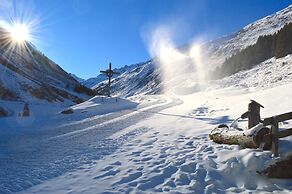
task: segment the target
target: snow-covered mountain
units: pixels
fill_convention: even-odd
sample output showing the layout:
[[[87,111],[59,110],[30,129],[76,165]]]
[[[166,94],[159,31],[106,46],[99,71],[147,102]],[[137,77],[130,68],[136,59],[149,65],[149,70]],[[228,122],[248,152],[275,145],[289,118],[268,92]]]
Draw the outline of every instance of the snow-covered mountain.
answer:
[[[219,88],[231,87],[250,88],[257,88],[266,89],[276,87],[280,85],[284,85],[287,84],[292,83],[292,56],[291,54],[284,57],[278,59],[274,58],[269,59],[257,65],[253,68],[245,71],[241,71],[230,76],[219,80],[214,81],[215,85]]]
[[[255,44],[260,36],[273,34],[292,21],[292,4],[286,8],[252,23],[235,33],[209,42],[206,42],[201,45],[203,48],[205,57],[208,57],[209,66],[217,66],[222,64],[225,59],[229,57],[251,45]],[[154,60],[136,65],[130,66],[126,68],[116,69],[116,71],[122,72],[121,75],[116,76],[113,80],[112,90],[115,95],[129,96],[140,93],[144,93],[153,94],[157,93],[161,90],[160,73]],[[106,83],[107,77],[103,75],[100,75],[95,78],[90,78],[83,83],[88,87],[102,91]],[[183,49],[187,49],[186,45]]]
[[[218,144],[209,140],[209,135],[215,127],[222,124],[231,125],[232,121],[247,111],[250,98],[264,105],[260,115],[262,119],[276,115],[291,112],[292,102],[292,53],[283,57],[266,59],[251,67],[219,80],[211,80],[205,81],[206,90],[198,92],[193,91],[187,95],[136,95],[134,94],[156,94],[161,90],[160,69],[153,60],[116,70],[122,73],[114,78],[113,89],[115,94],[125,96],[135,95],[127,99],[96,96],[80,104],[70,106],[64,103],[30,104],[31,117],[18,117],[0,118],[0,193],[36,193],[40,194],[57,193],[196,193],[291,193],[292,185],[291,179],[280,179],[275,175],[271,176],[263,172],[277,162],[292,156],[292,136],[278,139],[279,156],[273,156],[271,150],[249,149],[238,145]],[[52,62],[44,62],[45,57],[40,57],[37,64],[25,55],[18,56],[16,51],[10,59],[4,53],[0,63],[0,93],[5,100],[0,100],[0,117],[3,112],[1,105],[18,106],[19,101],[27,100],[41,102],[39,94],[44,94],[44,102],[51,95],[58,100],[66,99],[60,91],[76,96],[72,86],[78,82]],[[232,47],[220,47],[212,56],[225,57],[238,51]],[[220,46],[234,43],[238,33],[226,38],[204,44],[211,47],[214,42],[221,42]],[[178,82],[177,87],[187,87],[194,84],[193,77],[183,75],[184,83]],[[100,92],[105,88],[106,78],[101,82],[91,82],[93,88]],[[239,119],[237,123],[243,134],[247,134],[248,121]],[[279,131],[292,128],[292,119],[279,123]],[[274,170],[278,175],[291,170],[291,163]],[[30,86],[33,91],[40,89],[40,93],[30,92]],[[240,49],[244,49],[244,45],[236,46]],[[15,100],[8,104],[6,100]]]
[[[242,29],[235,33],[210,42],[206,44],[207,52],[211,54],[209,56],[219,59],[223,60],[227,57],[229,57],[239,51],[247,47],[247,46],[255,44],[259,36],[274,34],[275,33],[282,28],[287,24],[292,22],[292,5],[288,6],[288,7],[273,14],[256,21],[246,26]]]
[[[160,92],[161,87],[160,74],[159,70],[155,66],[155,64],[152,60],[147,62],[133,65],[127,67],[126,70],[123,67],[124,72],[117,76],[113,81],[111,88],[112,91],[114,91],[114,95],[118,95],[127,97],[132,96],[136,94],[156,94]],[[105,80],[93,88],[99,93],[103,93],[106,88],[108,82]]]
[[[2,28],[0,30],[0,101],[17,101],[29,103],[35,102],[39,103],[44,102],[62,102],[66,101],[71,102],[80,102],[89,97],[85,94],[81,94],[74,91],[79,84],[75,79],[58,65],[47,57],[36,48],[32,43],[28,42],[24,43],[26,46],[14,45],[10,45],[14,43],[7,44],[9,37],[8,32]],[[0,104],[4,106],[5,102]]]
[[[99,83],[104,82],[102,81],[108,80],[108,77],[104,74],[100,74],[96,77],[92,78],[90,78],[82,82],[85,86],[95,89],[97,86],[98,88]],[[148,62],[146,62],[144,63],[140,63],[129,65],[123,66],[125,67],[117,68],[116,68],[112,70],[119,73],[119,75],[115,74],[114,73],[113,78],[115,78],[124,73],[129,72],[142,65],[146,63]]]
[[[86,80],[82,78],[81,78],[74,74],[70,73],[69,72],[70,76],[71,76],[81,84]]]

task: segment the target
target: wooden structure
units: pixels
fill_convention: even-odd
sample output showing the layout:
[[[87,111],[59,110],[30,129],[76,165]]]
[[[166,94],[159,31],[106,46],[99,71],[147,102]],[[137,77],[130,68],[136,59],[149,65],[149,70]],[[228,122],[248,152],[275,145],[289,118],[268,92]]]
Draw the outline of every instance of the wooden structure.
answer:
[[[272,116],[274,117],[265,118],[263,121],[263,125],[266,126],[271,125],[271,128],[270,133],[265,135],[263,140],[266,142],[271,141],[272,143],[272,151],[273,155],[277,157],[278,155],[278,144],[279,138],[283,138],[292,135],[292,128],[287,129],[285,130],[279,131],[279,122],[281,122],[292,119],[292,112],[288,112],[280,115]]]
[[[260,114],[260,108],[264,108],[264,106],[263,106],[257,102],[253,100],[252,99],[248,106],[248,111],[241,115],[242,120],[243,119],[248,118],[248,129],[249,129],[255,126],[260,123],[261,119]]]
[[[263,124],[260,124],[256,126],[255,127],[245,131],[240,131],[235,129],[231,129],[226,125],[221,125],[212,130],[208,137],[216,143],[220,143],[232,145],[239,145],[245,148],[257,148],[261,146],[263,139],[264,135],[269,134],[269,128],[265,127],[263,127]],[[269,149],[271,144],[270,142],[265,142],[267,143],[263,144],[263,149]]]
[[[115,72],[112,70],[112,66],[110,62],[109,67],[110,68],[104,71],[99,71],[102,73],[106,74],[108,77],[108,85],[107,87],[108,97],[110,97],[110,93],[111,79],[112,78],[114,74],[119,74],[119,72]]]
[[[243,114],[240,118],[248,118],[248,130],[243,132],[235,130],[229,132],[229,127],[226,125],[221,125],[211,131],[209,135],[210,139],[217,143],[234,144],[241,145],[248,148],[256,148],[260,147],[264,149],[272,149],[272,153],[276,158],[278,155],[278,144],[279,138],[283,138],[292,135],[292,128],[280,131],[279,130],[279,122],[281,122],[292,119],[292,112],[285,113],[280,115],[278,115],[261,120],[260,113],[260,108],[265,108],[255,101],[251,100],[248,106],[248,111]],[[270,128],[266,126],[271,126]],[[259,129],[257,130],[257,126]]]

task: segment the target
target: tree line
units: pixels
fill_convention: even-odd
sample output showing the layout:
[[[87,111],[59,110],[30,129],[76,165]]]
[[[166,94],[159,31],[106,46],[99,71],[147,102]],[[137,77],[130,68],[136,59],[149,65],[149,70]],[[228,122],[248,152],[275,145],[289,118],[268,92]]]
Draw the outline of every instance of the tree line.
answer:
[[[246,70],[252,68],[253,66],[273,57],[280,58],[292,53],[292,23],[287,24],[281,29],[277,32],[271,35],[260,36],[257,41],[256,44],[249,46],[226,59],[222,65],[218,67],[211,73],[213,78],[217,79],[231,75],[238,72],[242,70]]]

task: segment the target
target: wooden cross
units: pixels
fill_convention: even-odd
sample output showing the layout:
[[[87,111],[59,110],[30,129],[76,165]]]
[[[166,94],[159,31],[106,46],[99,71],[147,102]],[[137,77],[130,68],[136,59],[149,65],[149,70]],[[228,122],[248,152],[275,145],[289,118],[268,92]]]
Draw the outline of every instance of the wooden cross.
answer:
[[[119,74],[119,72],[115,72],[112,70],[112,66],[110,62],[109,67],[110,68],[105,71],[99,71],[102,73],[106,74],[108,77],[108,97],[110,97],[110,93],[111,79],[114,74]]]

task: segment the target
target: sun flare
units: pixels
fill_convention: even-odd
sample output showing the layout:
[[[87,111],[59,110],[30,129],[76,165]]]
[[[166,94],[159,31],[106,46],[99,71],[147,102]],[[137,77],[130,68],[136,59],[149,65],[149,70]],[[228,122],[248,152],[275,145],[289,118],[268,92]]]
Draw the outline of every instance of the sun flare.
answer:
[[[29,40],[30,38],[30,31],[28,26],[24,24],[14,24],[14,25],[10,27],[9,31],[12,41],[16,42],[17,43],[22,43]]]

